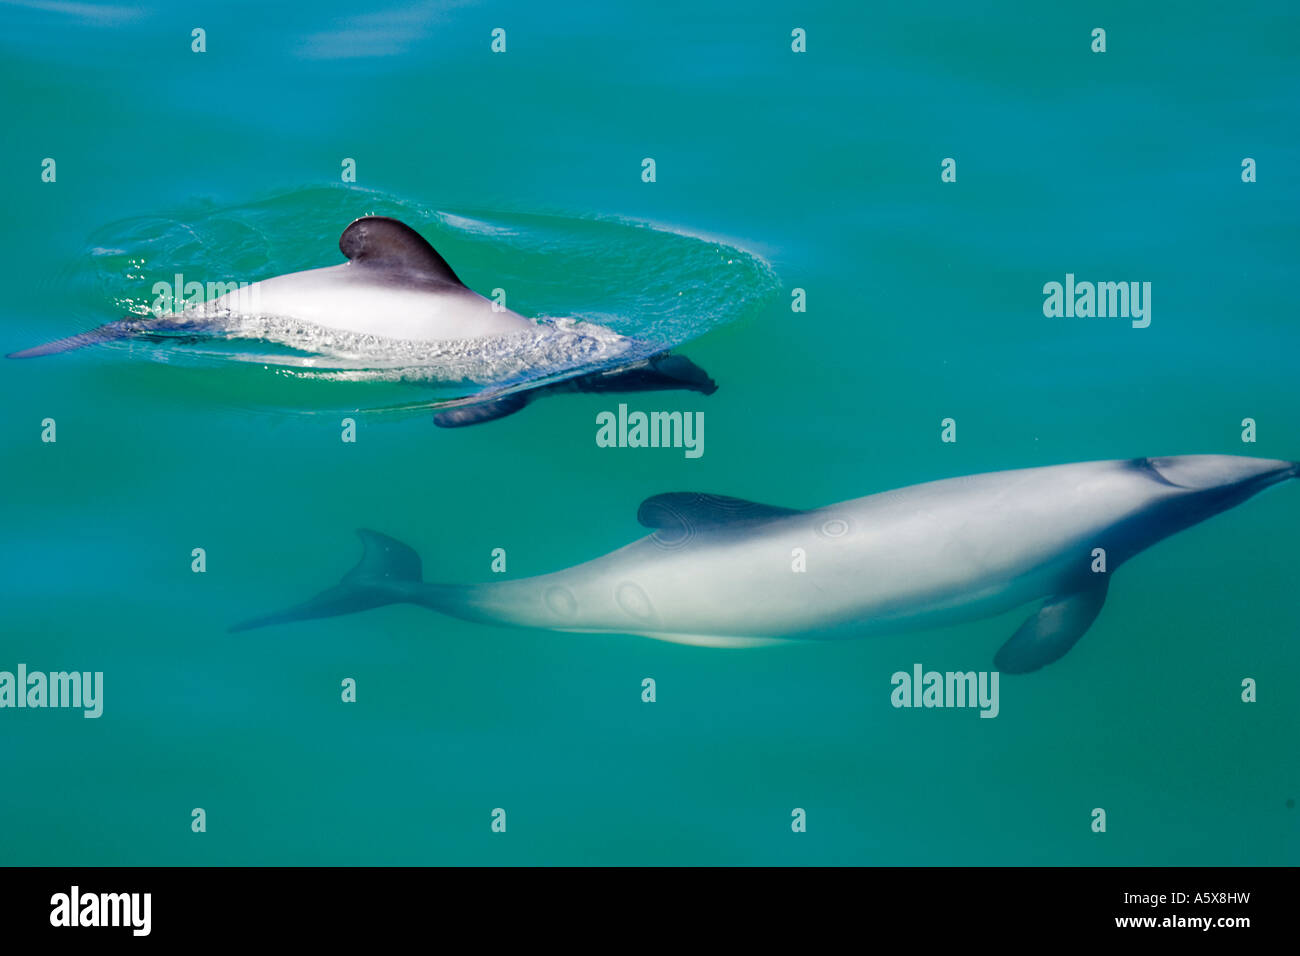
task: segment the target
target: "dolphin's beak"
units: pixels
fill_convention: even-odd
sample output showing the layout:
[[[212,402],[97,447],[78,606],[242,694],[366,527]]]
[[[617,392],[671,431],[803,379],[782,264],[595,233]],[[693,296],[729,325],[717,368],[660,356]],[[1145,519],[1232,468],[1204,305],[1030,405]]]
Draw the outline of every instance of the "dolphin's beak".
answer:
[[[1189,491],[1203,491],[1252,488],[1259,490],[1300,475],[1300,463],[1293,461],[1229,455],[1182,455],[1141,459],[1142,465],[1168,484]]]
[[[1277,463],[1281,466],[1253,477],[1252,483],[1261,489],[1270,487],[1300,476],[1300,462],[1290,462],[1285,461]]]
[[[1300,462],[1282,462],[1280,467],[1258,475],[1248,481],[1248,485],[1259,491],[1278,485],[1288,480],[1300,477]]]

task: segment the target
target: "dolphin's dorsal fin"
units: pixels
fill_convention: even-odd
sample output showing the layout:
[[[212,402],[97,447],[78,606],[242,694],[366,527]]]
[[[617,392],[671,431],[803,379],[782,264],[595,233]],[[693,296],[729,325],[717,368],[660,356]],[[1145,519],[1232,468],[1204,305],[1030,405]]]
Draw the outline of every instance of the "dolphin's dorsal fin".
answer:
[[[352,222],[343,232],[339,241],[340,250],[353,264],[396,274],[463,285],[449,265],[420,234],[405,224],[393,218],[367,215]]]
[[[997,652],[994,662],[999,671],[1009,673],[1025,673],[1036,670],[1062,657],[1082,636],[1095,620],[1105,602],[1110,576],[1100,573],[1076,590],[1049,598],[1039,611],[1026,620],[1017,631]]]
[[[689,492],[663,493],[649,498],[641,504],[637,515],[639,523],[648,528],[659,529],[692,529],[722,526],[738,522],[764,520],[798,514],[798,510],[768,505],[732,497]]]

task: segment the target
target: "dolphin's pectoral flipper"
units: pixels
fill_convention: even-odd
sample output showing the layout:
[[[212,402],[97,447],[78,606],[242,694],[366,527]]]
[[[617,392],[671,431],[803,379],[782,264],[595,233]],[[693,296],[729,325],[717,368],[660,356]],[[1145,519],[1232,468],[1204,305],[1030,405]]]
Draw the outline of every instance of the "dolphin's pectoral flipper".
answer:
[[[1014,674],[1034,671],[1062,657],[1081,638],[1097,617],[1104,603],[1110,577],[1106,574],[1097,574],[1087,587],[1048,599],[1037,613],[1028,618],[1008,641],[997,652],[994,662],[999,671]]]
[[[364,549],[362,559],[336,585],[297,606],[248,620],[230,627],[229,631],[240,631],[272,625],[358,612],[408,600],[413,587],[421,583],[422,567],[418,554],[408,546],[386,535],[366,529],[358,529]]]
[[[629,392],[685,390],[711,395],[717,390],[717,385],[705,371],[685,356],[671,353],[661,353],[629,365],[590,373],[550,386],[554,391],[573,391],[587,393]]]
[[[630,392],[669,390],[687,390],[710,394],[717,390],[716,383],[698,366],[684,356],[664,353],[626,366],[589,373],[563,380],[496,396],[484,392],[478,399],[446,408],[434,414],[434,424],[446,428],[461,427],[496,420],[515,413],[543,395],[574,392],[585,393]]]
[[[444,409],[434,414],[433,422],[439,427],[452,428],[477,424],[505,417],[519,411],[530,403],[535,396],[531,391],[520,391]]]
[[[799,510],[763,504],[733,497],[689,492],[674,492],[656,495],[643,501],[639,508],[637,518],[644,527],[655,529],[698,529],[721,526],[739,522],[764,520],[798,514]]]
[[[339,245],[341,252],[355,265],[388,273],[463,285],[450,266],[418,232],[400,221],[388,217],[368,216],[357,219],[348,226],[340,236]]]

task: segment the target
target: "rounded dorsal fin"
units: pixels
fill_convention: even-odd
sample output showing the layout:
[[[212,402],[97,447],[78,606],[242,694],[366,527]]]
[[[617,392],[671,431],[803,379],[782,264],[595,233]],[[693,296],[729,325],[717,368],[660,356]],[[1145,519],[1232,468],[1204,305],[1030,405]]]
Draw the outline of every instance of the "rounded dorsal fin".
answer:
[[[367,216],[356,219],[344,230],[339,241],[340,250],[353,264],[408,276],[433,279],[463,285],[449,265],[420,234],[405,224],[393,218],[377,216]]]

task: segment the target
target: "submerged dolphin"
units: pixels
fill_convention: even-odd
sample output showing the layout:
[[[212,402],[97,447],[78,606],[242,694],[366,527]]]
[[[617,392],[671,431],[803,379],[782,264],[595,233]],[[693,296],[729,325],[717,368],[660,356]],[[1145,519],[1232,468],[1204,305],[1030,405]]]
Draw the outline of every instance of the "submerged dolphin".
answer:
[[[232,316],[275,316],[330,330],[414,342],[461,341],[539,331],[538,324],[483,297],[466,286],[427,241],[405,223],[387,217],[369,216],[355,220],[343,232],[338,243],[347,263],[273,277],[236,289],[200,306],[151,319],[127,318],[80,334],[10,354],[8,358],[33,358],[151,332],[193,329],[204,331],[229,329]],[[540,393],[563,391],[634,391],[685,389],[711,394],[717,387],[703,371],[681,355],[658,354],[616,369],[604,370],[502,396],[487,395],[434,416],[437,424],[452,427],[498,418],[521,409]]]
[[[374,531],[362,530],[363,558],[339,583],[299,606],[235,625],[235,630],[361,611],[393,603],[416,604],[466,620],[568,631],[626,633],[707,646],[743,646],[775,639],[851,637],[934,627],[992,616],[1037,599],[1046,600],[999,650],[994,661],[1001,672],[1031,672],[1063,656],[1101,611],[1112,570],[1160,540],[1241,503],[1271,485],[1300,476],[1300,463],[1231,456],[1195,455],[1079,463],[961,477],[926,483],[811,510],[794,510],[712,495],[673,492],[646,499],[637,518],[654,533],[600,558],[555,573],[476,586],[423,583],[420,558],[410,547]],[[803,549],[806,573],[792,571],[794,549]],[[1097,549],[1104,549],[1104,572],[1099,573]]]

